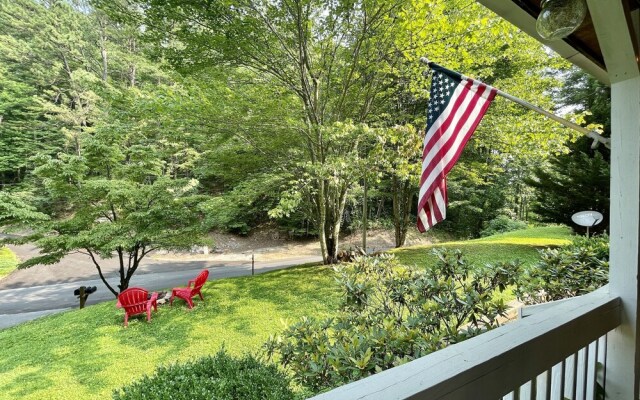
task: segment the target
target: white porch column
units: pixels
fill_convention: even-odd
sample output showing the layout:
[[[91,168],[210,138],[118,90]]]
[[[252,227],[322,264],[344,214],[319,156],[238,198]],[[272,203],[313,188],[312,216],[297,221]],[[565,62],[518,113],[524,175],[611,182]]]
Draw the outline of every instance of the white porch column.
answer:
[[[607,372],[606,393],[609,400],[630,400],[639,398],[640,366],[640,347],[638,317],[639,305],[638,301],[639,287],[638,282],[640,251],[640,77],[637,46],[638,42],[637,21],[635,31],[633,25],[638,16],[636,12],[631,21],[626,19],[622,1],[587,0],[599,43],[602,51],[611,83],[612,99],[612,132],[610,218],[611,243],[610,270],[610,293],[623,299],[622,325],[609,335],[607,350]]]
[[[610,229],[611,233],[610,290],[613,295],[621,297],[623,304],[622,325],[609,336],[607,352],[607,376],[606,391],[609,399],[617,400],[638,399],[638,382],[640,378],[638,327],[638,286],[640,227],[640,77],[612,84],[612,127]]]

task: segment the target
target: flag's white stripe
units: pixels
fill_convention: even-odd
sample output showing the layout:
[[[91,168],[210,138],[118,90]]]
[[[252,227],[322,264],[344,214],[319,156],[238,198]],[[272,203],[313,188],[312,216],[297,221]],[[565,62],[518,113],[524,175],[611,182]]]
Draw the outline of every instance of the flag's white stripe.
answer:
[[[446,217],[446,204],[445,200],[444,195],[440,187],[438,187],[434,192],[434,197],[436,201],[436,204],[439,210],[441,215],[441,219],[445,219]]]
[[[468,94],[461,105],[455,110],[455,114],[452,122],[442,136],[434,145],[427,155],[423,158],[422,171],[424,171],[448,140],[455,134],[454,143],[450,146],[445,154],[435,166],[422,184],[421,183],[419,198],[422,199],[426,191],[452,160],[465,136],[472,127],[473,123],[481,112],[485,104],[488,102],[483,95],[476,105],[467,119],[466,118],[460,130],[456,130],[456,124],[462,117],[469,107],[469,103],[475,98],[471,93],[466,93]],[[427,135],[432,137],[438,127],[434,124]],[[471,91],[477,90],[477,84],[475,81]],[[452,99],[451,103],[456,102]],[[489,88],[485,89],[490,92]]]
[[[433,197],[430,197],[427,201],[426,207],[429,209],[430,213],[429,217],[428,226],[430,227],[436,224],[437,222],[434,213],[433,201]]]
[[[428,221],[427,218],[426,211],[425,213],[425,208],[420,208],[418,212],[418,218],[420,219],[425,230],[425,231],[429,229],[431,226]]]

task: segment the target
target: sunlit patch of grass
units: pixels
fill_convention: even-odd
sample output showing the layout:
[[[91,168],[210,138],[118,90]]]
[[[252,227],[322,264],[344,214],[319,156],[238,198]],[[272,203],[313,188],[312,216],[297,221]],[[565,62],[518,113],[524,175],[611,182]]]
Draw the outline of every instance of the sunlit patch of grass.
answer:
[[[9,274],[15,269],[19,261],[13,252],[11,252],[8,248],[4,247],[0,247],[0,279]]]
[[[504,243],[505,244],[525,244],[531,246],[560,246],[570,244],[573,236],[569,227],[563,226],[549,226],[545,227],[538,227],[504,233],[474,240],[470,242]]]
[[[549,247],[563,246],[571,243],[571,230],[564,226],[549,226],[525,229],[468,241],[453,241],[429,245],[416,246],[393,250],[392,253],[396,255],[403,264],[420,268],[432,268],[436,263],[437,259],[433,252],[434,248],[458,249],[462,252],[466,261],[480,267],[489,264],[518,261],[527,266],[537,263],[540,259],[540,250]],[[516,299],[512,287],[508,287],[504,292],[496,292],[495,296],[502,299],[505,303]]]
[[[432,254],[433,248],[461,249],[466,260],[479,266],[489,263],[508,262],[516,260],[531,265],[539,260],[539,250],[546,247],[567,245],[571,242],[571,232],[568,227],[560,226],[550,226],[525,229],[473,240],[445,242],[432,245],[423,245],[391,250],[400,259],[403,264],[421,267],[429,267],[435,263],[436,257]]]

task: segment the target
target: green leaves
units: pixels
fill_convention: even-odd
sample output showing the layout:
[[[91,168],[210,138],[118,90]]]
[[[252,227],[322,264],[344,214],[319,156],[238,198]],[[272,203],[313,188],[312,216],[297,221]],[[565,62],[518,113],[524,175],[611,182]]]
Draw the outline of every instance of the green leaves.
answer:
[[[604,217],[603,223],[591,230],[601,231],[608,227],[609,193],[610,180],[609,151],[602,146],[599,150],[590,150],[591,140],[585,137],[570,145],[571,152],[553,157],[547,165],[537,166],[534,170],[534,176],[526,182],[537,190],[533,210],[540,215],[541,220],[549,222],[558,222],[572,225],[571,215],[581,210],[597,210],[603,213]]]
[[[581,295],[591,292],[604,285],[608,282],[609,261],[609,237],[604,235],[589,238],[581,237],[576,237],[571,245],[555,249],[540,250],[541,261],[529,269],[517,282],[516,295],[527,304],[534,304],[558,300]]]
[[[0,225],[10,225],[25,226],[29,224],[46,221],[50,218],[45,214],[40,212],[31,204],[29,200],[32,195],[31,193],[15,193],[12,195],[6,192],[0,191]]]
[[[501,299],[494,300],[494,293],[505,289],[519,272],[520,265],[516,262],[478,268],[467,263],[459,251],[451,252],[439,250],[436,255],[439,262],[426,270],[404,267],[391,255],[357,258],[352,264],[335,266],[336,280],[342,292],[342,311],[334,318],[322,321],[305,318],[287,328],[279,337],[270,339],[264,347],[269,357],[280,356],[281,363],[292,371],[296,380],[315,391],[338,386],[404,363],[448,345],[478,334],[499,324],[498,318],[505,315],[506,307]]]
[[[114,391],[113,400],[166,399],[181,399],[185,400],[206,399],[233,400],[239,399],[248,400],[292,400],[298,398],[291,389],[288,378],[274,365],[264,363],[249,354],[239,358],[230,356],[223,348],[214,355],[200,358],[186,363],[161,366],[151,375],[147,375],[133,383]]]
[[[0,218],[12,222],[28,222],[34,233],[30,237],[45,255],[25,263],[21,267],[56,262],[69,252],[78,251],[87,252],[100,272],[100,262],[95,256],[106,258],[117,256],[120,263],[120,289],[124,290],[145,256],[154,249],[185,250],[197,244],[205,244],[206,227],[202,205],[206,197],[199,194],[199,182],[192,178],[182,178],[178,176],[179,167],[169,166],[175,159],[170,151],[171,137],[162,130],[153,130],[154,138],[164,138],[165,142],[158,145],[149,140],[149,136],[127,129],[132,126],[142,129],[150,122],[138,113],[134,105],[131,109],[120,109],[116,115],[122,118],[111,123],[100,120],[90,132],[83,132],[78,138],[78,151],[70,154],[60,153],[55,157],[41,154],[31,158],[35,166],[33,176],[47,198],[55,206],[49,209],[47,214],[37,215],[34,208],[24,207],[20,215],[8,207],[21,201],[18,197],[1,194],[11,199],[0,213]],[[120,100],[133,101],[136,95]]]

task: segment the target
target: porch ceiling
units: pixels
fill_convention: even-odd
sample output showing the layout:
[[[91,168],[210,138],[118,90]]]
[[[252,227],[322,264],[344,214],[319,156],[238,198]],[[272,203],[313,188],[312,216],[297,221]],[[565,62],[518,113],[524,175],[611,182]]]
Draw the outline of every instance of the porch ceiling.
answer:
[[[518,27],[523,31],[546,45],[571,62],[590,73],[598,79],[606,83],[610,83],[603,54],[599,44],[590,14],[588,14],[580,28],[568,37],[559,41],[544,41],[537,33],[535,29],[536,19],[541,9],[539,0],[477,0],[482,4]],[[640,0],[622,0],[629,20],[638,19],[638,11],[640,7]]]

